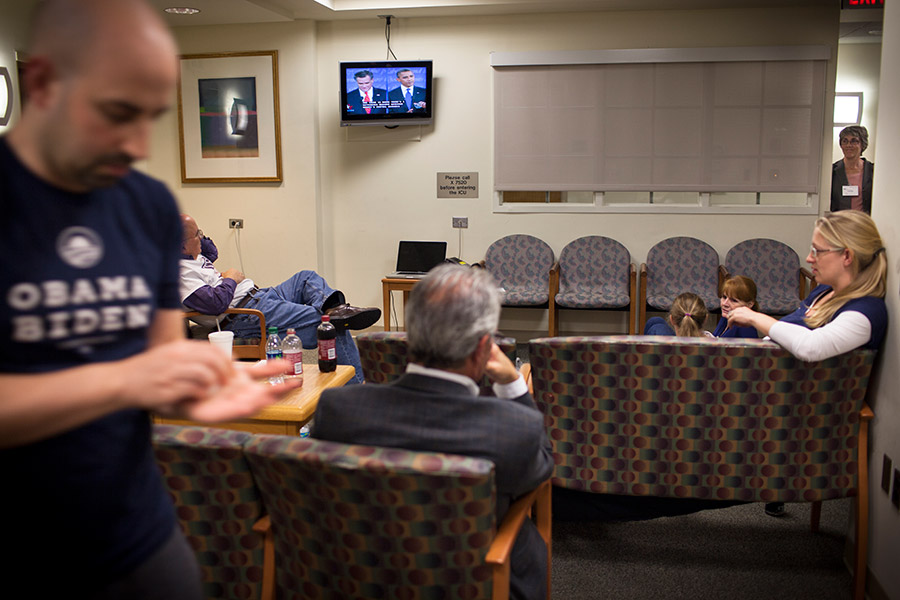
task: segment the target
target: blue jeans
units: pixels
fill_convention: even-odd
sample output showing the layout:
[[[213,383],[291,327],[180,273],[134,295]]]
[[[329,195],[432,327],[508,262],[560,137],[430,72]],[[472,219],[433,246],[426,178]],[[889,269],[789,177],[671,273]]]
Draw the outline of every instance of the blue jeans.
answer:
[[[331,288],[324,279],[314,271],[303,270],[277,286],[261,289],[244,307],[258,309],[265,315],[267,326],[279,328],[279,333],[283,338],[288,328],[294,328],[305,349],[317,348],[316,328],[320,324],[323,304],[335,295],[331,302],[332,306],[344,302],[343,294]],[[363,379],[359,354],[349,330],[338,331],[336,342],[338,364],[352,365],[357,371],[351,382],[362,383]],[[226,328],[234,332],[236,337],[254,337],[258,331],[258,324],[252,316],[239,315],[228,324]]]
[[[646,323],[643,333],[645,335],[663,335],[674,336],[675,332],[666,320],[660,317],[651,317]]]

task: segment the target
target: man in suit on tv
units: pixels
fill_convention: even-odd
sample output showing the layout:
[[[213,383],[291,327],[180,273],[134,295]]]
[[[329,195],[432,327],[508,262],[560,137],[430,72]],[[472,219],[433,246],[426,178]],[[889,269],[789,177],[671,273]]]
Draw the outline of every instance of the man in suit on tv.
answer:
[[[396,72],[396,77],[400,84],[398,88],[389,91],[390,113],[403,113],[424,112],[427,107],[425,89],[414,85],[415,81],[415,76],[412,70],[408,69],[402,69]]]
[[[347,114],[387,114],[387,94],[385,89],[374,87],[374,76],[371,70],[361,70],[354,74],[358,89],[348,92],[347,97]]]
[[[536,408],[525,381],[494,341],[500,310],[500,295],[495,281],[487,271],[448,264],[436,267],[413,288],[405,311],[411,361],[404,375],[388,385],[374,384],[327,390],[319,401],[311,436],[328,441],[458,454],[491,460],[495,465],[498,523],[515,499],[533,489],[551,475],[553,460],[541,413]],[[544,599],[546,592],[546,547],[533,522],[526,520],[514,545],[511,563],[510,597],[516,599]],[[480,397],[477,383],[486,374],[494,383],[495,397]]]

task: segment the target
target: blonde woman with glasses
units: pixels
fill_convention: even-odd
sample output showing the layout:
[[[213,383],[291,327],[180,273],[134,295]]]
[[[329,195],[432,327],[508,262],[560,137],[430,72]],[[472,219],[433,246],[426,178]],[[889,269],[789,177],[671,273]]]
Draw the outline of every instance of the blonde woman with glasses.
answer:
[[[887,313],[884,298],[886,290],[887,260],[882,240],[873,220],[864,212],[848,210],[827,214],[817,220],[807,261],[818,284],[811,292],[797,311],[784,317],[780,321],[746,307],[735,308],[729,315],[730,325],[750,325],[804,361],[818,361],[859,348],[878,349],[886,333]]]

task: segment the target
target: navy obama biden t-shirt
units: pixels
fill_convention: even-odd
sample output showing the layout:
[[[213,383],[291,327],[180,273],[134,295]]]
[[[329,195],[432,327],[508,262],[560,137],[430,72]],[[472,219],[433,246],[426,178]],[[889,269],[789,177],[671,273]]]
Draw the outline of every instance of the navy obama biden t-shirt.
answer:
[[[52,187],[29,172],[0,138],[0,262],[0,303],[0,373],[40,373],[131,357],[147,348],[149,327],[158,308],[179,309],[178,274],[182,229],[175,200],[162,183],[133,171],[115,186],[77,195]],[[149,414],[138,410],[122,410],[61,434],[23,446],[0,450],[0,469],[8,486],[0,501],[4,522],[4,538],[15,546],[12,564],[6,564],[12,574],[40,564],[53,576],[36,584],[78,589],[111,580],[138,566],[173,533],[176,520],[151,452]]]

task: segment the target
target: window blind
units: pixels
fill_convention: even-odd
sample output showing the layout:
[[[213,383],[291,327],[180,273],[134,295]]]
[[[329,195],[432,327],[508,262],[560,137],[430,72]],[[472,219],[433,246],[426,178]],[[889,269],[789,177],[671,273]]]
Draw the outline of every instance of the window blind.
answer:
[[[499,191],[624,191],[795,192],[818,193],[825,108],[825,60],[744,60],[723,62],[711,61],[515,66],[495,66],[494,80],[495,120],[495,189]]]

